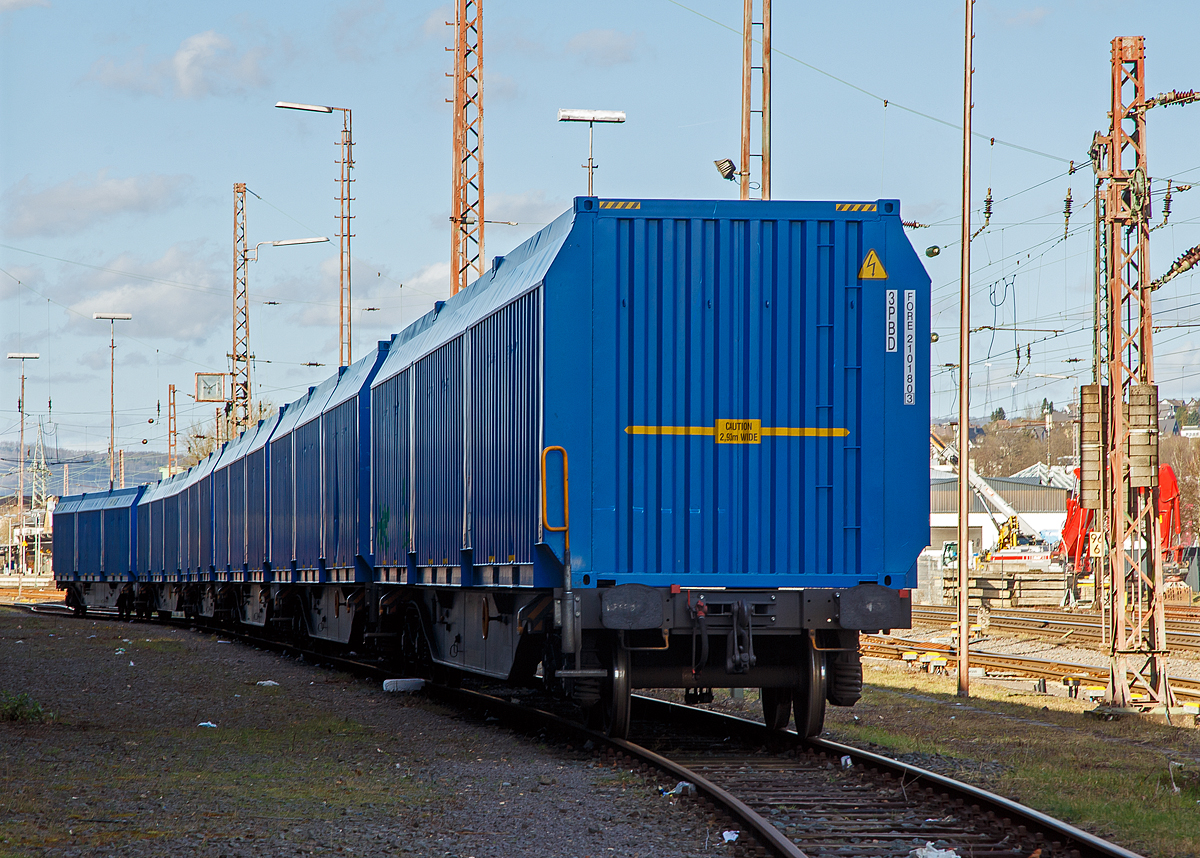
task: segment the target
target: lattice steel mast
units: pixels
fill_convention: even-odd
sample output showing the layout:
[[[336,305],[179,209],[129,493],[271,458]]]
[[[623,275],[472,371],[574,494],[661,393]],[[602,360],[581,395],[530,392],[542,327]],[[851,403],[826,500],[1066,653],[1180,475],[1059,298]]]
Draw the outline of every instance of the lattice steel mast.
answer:
[[[1085,457],[1085,503],[1103,509],[1105,521],[1103,555],[1110,600],[1110,682],[1107,703],[1121,709],[1133,705],[1132,686],[1142,686],[1151,704],[1168,708],[1176,702],[1167,678],[1163,578],[1158,514],[1158,390],[1154,382],[1149,235],[1152,213],[1146,153],[1145,94],[1143,37],[1116,37],[1112,42],[1110,128],[1107,136],[1096,134],[1092,154],[1102,212],[1098,215],[1100,233],[1096,265],[1100,276],[1096,336],[1103,359],[1099,383],[1083,392],[1084,428],[1096,427],[1086,440],[1095,443],[1100,456]]]
[[[231,366],[232,388],[227,412],[238,429],[246,428],[250,423],[251,398],[249,344],[249,320],[247,286],[248,252],[246,234],[246,215],[245,211],[246,183],[235,183],[234,230],[233,332],[233,347],[231,355]]]
[[[168,465],[167,476],[175,475],[177,469],[177,423],[176,400],[176,388],[172,383],[169,387],[168,408]]]
[[[453,186],[451,210],[451,294],[455,294],[484,272],[483,120],[482,92],[483,54],[482,0],[457,0],[455,22],[453,124]]]

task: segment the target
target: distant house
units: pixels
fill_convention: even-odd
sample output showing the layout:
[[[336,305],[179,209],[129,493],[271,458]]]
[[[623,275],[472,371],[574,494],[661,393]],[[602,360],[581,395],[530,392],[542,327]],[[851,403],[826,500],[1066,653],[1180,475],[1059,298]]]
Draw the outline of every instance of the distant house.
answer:
[[[1185,438],[1200,438],[1200,425],[1181,425],[1179,428],[1179,435]]]

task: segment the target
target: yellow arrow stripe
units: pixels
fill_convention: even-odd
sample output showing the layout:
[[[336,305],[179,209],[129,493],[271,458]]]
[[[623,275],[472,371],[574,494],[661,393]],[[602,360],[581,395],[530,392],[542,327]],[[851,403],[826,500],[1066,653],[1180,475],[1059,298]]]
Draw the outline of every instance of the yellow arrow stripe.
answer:
[[[712,426],[627,426],[624,430],[626,434],[635,435],[705,436],[713,436],[716,429]],[[787,437],[847,437],[850,430],[843,428],[790,427],[763,427],[760,432],[764,436]]]

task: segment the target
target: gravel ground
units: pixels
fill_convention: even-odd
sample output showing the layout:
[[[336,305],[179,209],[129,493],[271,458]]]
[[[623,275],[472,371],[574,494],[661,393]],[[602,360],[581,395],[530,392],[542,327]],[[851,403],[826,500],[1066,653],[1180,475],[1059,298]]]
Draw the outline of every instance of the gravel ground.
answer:
[[[418,695],[387,695],[375,684],[198,632],[162,626],[30,614],[0,607],[0,694],[25,694],[54,716],[45,720],[0,721],[0,856],[288,856],[319,854],[478,856],[681,856],[742,853],[745,844],[723,844],[723,820],[693,801],[661,797],[657,787],[674,785],[602,765],[586,754],[457,714]]]

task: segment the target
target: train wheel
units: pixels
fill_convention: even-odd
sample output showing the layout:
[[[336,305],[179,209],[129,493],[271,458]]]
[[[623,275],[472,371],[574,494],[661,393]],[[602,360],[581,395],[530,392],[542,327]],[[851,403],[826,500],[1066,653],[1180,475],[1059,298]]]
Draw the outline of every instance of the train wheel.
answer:
[[[765,725],[772,730],[782,730],[786,729],[791,718],[793,690],[789,688],[761,688],[760,693]]]
[[[827,691],[826,686],[826,668],[825,653],[814,648],[811,641],[805,643],[801,666],[801,682],[794,693],[796,730],[801,737],[810,737],[819,735],[823,727]]]
[[[614,641],[611,652],[610,677],[602,683],[601,705],[604,732],[610,737],[623,739],[628,737],[631,712],[631,697],[629,651]]]

